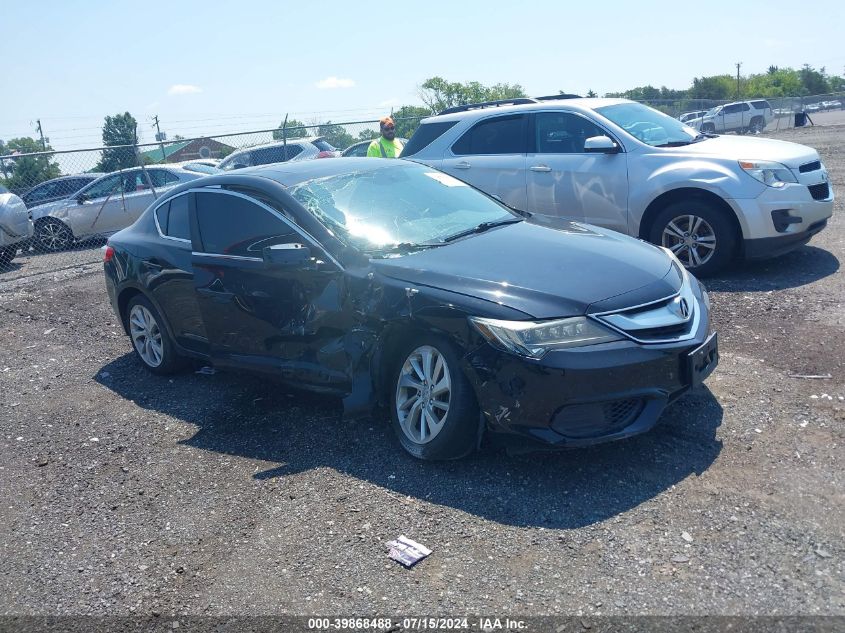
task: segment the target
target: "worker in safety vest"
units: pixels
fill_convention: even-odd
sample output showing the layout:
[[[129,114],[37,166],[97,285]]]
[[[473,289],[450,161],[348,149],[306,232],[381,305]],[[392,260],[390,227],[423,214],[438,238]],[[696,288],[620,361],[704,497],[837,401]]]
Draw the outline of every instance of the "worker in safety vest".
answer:
[[[398,158],[402,152],[403,146],[401,142],[395,139],[395,125],[393,120],[390,116],[380,119],[380,126],[381,136],[370,143],[367,153],[367,157],[394,158]]]

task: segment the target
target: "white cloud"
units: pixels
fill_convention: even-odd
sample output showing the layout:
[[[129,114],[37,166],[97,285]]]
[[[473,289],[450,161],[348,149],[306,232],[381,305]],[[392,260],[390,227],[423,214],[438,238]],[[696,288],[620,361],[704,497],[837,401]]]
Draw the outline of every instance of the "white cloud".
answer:
[[[316,82],[315,86],[320,89],[351,88],[355,86],[354,80],[346,78],[340,78],[333,76],[331,76],[317,82]]]
[[[169,88],[168,93],[170,95],[177,95],[192,94],[201,93],[203,89],[198,86],[189,84],[174,84]]]

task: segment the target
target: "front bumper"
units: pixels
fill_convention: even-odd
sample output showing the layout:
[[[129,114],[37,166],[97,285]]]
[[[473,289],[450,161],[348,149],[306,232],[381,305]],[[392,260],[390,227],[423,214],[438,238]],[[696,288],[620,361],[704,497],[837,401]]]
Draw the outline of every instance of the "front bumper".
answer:
[[[779,188],[767,187],[761,195],[752,199],[733,199],[728,201],[733,207],[742,228],[745,258],[774,257],[807,243],[811,237],[823,229],[833,213],[834,193],[827,180],[827,172],[823,170],[800,175],[802,182]],[[814,199],[809,188],[826,186],[828,195],[821,199]]]
[[[576,447],[617,440],[647,431],[653,427],[667,405],[707,377],[719,362],[716,335],[708,336],[708,318],[703,318],[694,337],[680,342],[661,344],[641,344],[626,340],[598,345],[548,352],[539,362],[501,351],[486,343],[467,356],[465,370],[474,386],[479,403],[491,430],[520,435],[558,447]]]

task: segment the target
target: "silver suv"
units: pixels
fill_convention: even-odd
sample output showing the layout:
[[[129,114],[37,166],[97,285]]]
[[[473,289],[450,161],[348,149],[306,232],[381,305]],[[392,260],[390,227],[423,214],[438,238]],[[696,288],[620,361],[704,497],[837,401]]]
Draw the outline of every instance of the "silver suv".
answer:
[[[322,137],[290,139],[286,143],[279,141],[240,150],[231,154],[218,164],[217,168],[225,171],[273,163],[335,157],[341,153]]]
[[[715,133],[736,132],[742,134],[747,132],[760,134],[773,119],[773,112],[768,100],[753,100],[730,103],[718,106],[704,113],[699,117],[686,120],[686,124],[700,131],[707,133]]]
[[[512,207],[537,214],[563,217],[616,230],[670,248],[695,274],[709,274],[721,268],[736,255],[752,258],[775,256],[802,245],[825,227],[834,205],[827,172],[814,148],[771,139],[703,134],[647,106],[627,100],[590,98],[547,101],[520,99],[518,106],[502,102],[457,107],[423,121],[403,150],[403,157],[439,168],[500,199]]]

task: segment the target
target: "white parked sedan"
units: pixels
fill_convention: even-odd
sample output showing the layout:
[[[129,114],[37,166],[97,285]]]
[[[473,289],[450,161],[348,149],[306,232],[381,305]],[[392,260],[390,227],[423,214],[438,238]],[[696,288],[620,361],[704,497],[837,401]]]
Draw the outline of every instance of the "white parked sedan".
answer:
[[[160,167],[143,168],[138,167],[107,174],[80,190],[74,197],[39,206],[32,210],[35,231],[34,240],[38,247],[46,251],[57,251],[67,248],[79,240],[96,236],[107,236],[131,225],[152,202],[163,192],[179,184],[202,177],[204,174],[174,166]]]
[[[33,225],[30,214],[22,200],[16,195],[9,192],[4,187],[0,186],[0,272],[14,257],[19,249],[33,234]]]

